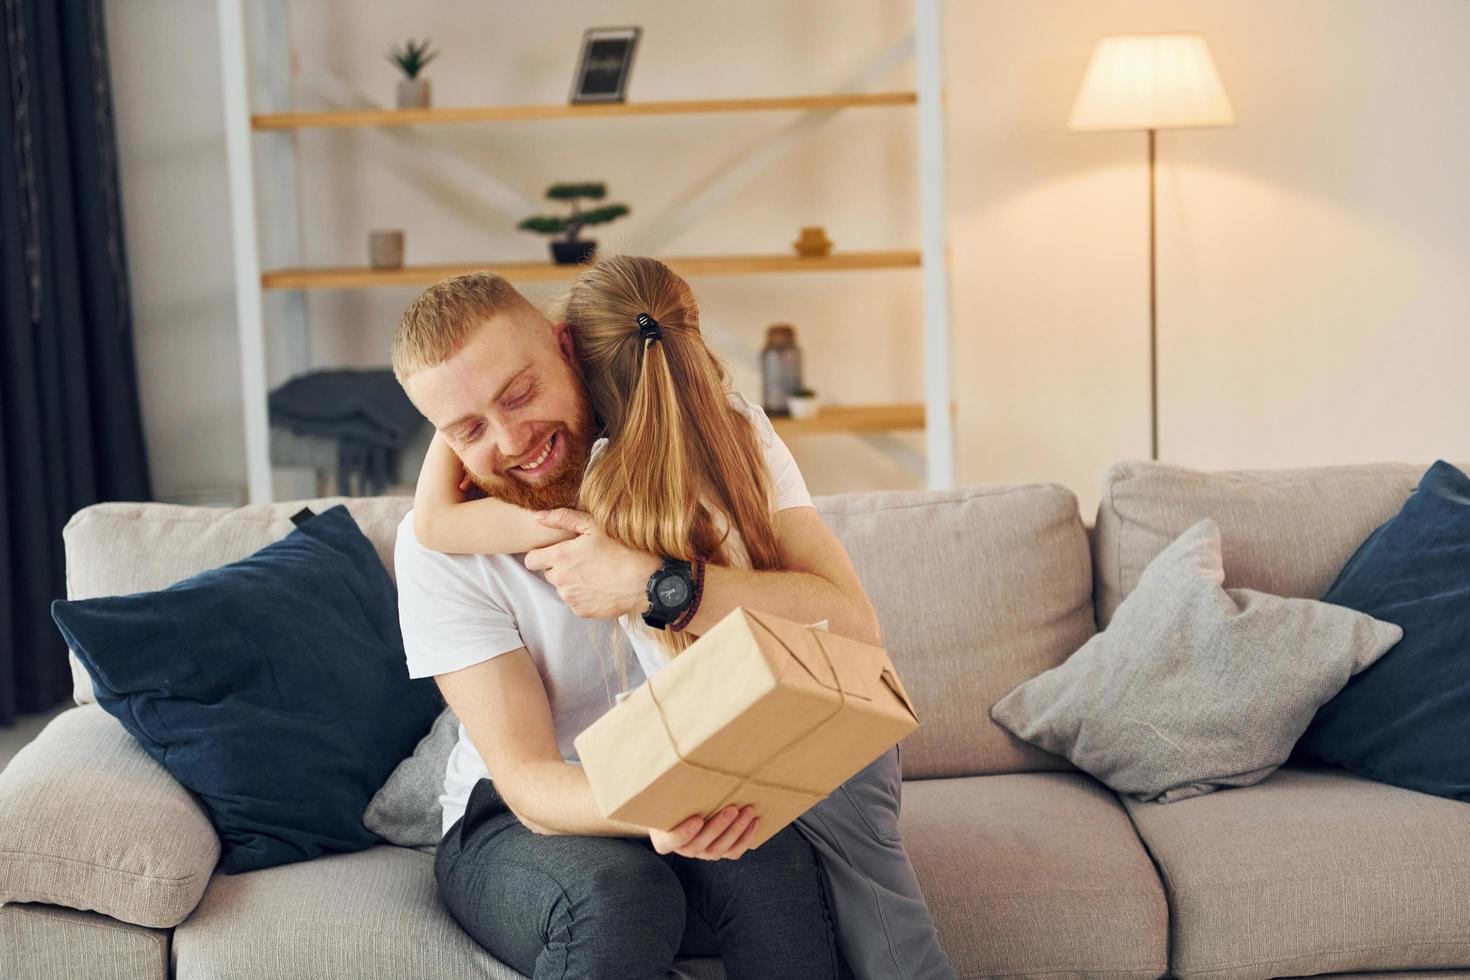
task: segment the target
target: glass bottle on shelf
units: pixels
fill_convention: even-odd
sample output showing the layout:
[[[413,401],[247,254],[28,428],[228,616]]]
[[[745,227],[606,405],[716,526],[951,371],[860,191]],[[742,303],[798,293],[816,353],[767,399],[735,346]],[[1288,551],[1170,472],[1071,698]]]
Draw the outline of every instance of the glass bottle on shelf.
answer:
[[[788,323],[768,326],[765,345],[761,350],[762,406],[767,415],[773,417],[789,417],[788,394],[802,385],[801,351],[796,345],[794,328]]]

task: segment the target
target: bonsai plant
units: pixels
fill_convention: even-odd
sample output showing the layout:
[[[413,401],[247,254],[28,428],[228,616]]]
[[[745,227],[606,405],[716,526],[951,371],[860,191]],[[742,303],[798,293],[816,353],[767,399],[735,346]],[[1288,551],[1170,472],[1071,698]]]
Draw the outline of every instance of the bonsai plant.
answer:
[[[610,204],[584,211],[579,206],[579,200],[602,200],[606,194],[605,183],[560,183],[552,185],[546,193],[546,198],[568,202],[573,212],[568,216],[534,216],[526,218],[517,225],[518,229],[553,235],[565,233],[565,237],[550,243],[553,260],[559,264],[576,264],[590,260],[595,252],[597,241],[579,239],[578,235],[584,226],[605,224],[631,212],[624,204]]]
[[[430,104],[430,80],[418,78],[420,73],[440,52],[430,50],[428,40],[420,41],[409,39],[403,46],[390,48],[387,58],[402,70],[406,77],[400,80],[397,87],[398,108],[427,108]]]

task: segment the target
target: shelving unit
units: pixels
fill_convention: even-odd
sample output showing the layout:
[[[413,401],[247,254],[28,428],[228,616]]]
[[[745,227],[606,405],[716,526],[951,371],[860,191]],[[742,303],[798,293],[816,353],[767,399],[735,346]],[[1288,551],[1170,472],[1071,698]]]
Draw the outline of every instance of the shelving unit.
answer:
[[[251,117],[252,128],[259,130],[328,127],[376,126],[584,118],[595,117],[834,109],[916,104],[915,92],[886,93],[818,95],[766,98],[657,101],[636,103],[521,106],[461,107],[415,109],[367,110],[257,114]]]
[[[386,270],[363,267],[287,267],[261,270],[261,231],[256,222],[256,134],[319,128],[489,124],[511,121],[748,112],[819,113],[887,107],[918,107],[921,248],[835,253],[813,259],[789,254],[659,257],[683,277],[694,277],[919,268],[923,274],[925,403],[827,406],[814,418],[774,420],[778,431],[785,434],[849,433],[888,448],[886,433],[922,430],[926,434],[923,469],[929,488],[949,487],[954,481],[953,406],[951,396],[948,277],[946,244],[940,0],[915,0],[913,55],[918,66],[916,92],[850,92],[770,98],[704,99],[613,104],[456,107],[407,110],[372,108],[310,112],[252,112],[244,0],[217,0],[235,253],[235,279],[251,503],[269,501],[272,495],[263,304],[266,294],[289,296],[299,322],[304,319],[304,290],[426,285],[467,271],[490,270],[518,283],[572,279],[579,267],[540,262],[494,262],[415,266]],[[287,159],[277,144],[262,168],[273,181],[295,180],[294,140]],[[257,0],[269,33],[284,23],[280,0]],[[266,53],[267,69],[285,64],[283,49]],[[283,99],[279,85],[266,98]],[[297,221],[293,204],[285,221]]]
[[[361,267],[280,269],[263,272],[260,287],[267,289],[359,288],[386,285],[429,285],[447,277],[473,271],[491,271],[513,282],[530,282],[571,280],[581,267],[544,262],[513,262],[414,266],[383,270]],[[834,271],[919,267],[923,264],[918,250],[835,253],[819,257],[802,257],[794,255],[774,255],[663,257],[663,261],[680,276],[737,275],[761,273]]]
[[[800,419],[785,417],[771,419],[773,427],[780,436],[828,433],[875,433],[925,429],[925,405],[904,403],[874,405],[839,405],[823,406],[815,416]]]

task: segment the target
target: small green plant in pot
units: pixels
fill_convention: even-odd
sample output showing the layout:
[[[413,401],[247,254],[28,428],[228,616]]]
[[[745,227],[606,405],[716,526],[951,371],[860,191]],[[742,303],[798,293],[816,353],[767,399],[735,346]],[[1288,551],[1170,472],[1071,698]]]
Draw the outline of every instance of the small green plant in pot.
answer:
[[[423,70],[440,52],[430,50],[428,38],[422,41],[410,39],[400,47],[391,47],[387,56],[406,76],[397,83],[397,101],[399,109],[428,108],[431,102],[430,80],[418,77]]]
[[[630,209],[622,204],[609,204],[583,211],[579,204],[581,200],[600,201],[607,195],[604,183],[585,182],[581,183],[560,183],[552,185],[545,194],[548,199],[568,202],[572,210],[570,216],[534,216],[526,218],[518,224],[517,229],[552,235],[565,234],[563,238],[551,241],[550,246],[554,261],[559,264],[577,264],[591,260],[596,250],[597,241],[580,239],[578,235],[584,227],[605,224],[630,213]]]
[[[792,418],[809,418],[817,414],[819,407],[817,392],[805,386],[795,386],[788,392],[787,405]]]

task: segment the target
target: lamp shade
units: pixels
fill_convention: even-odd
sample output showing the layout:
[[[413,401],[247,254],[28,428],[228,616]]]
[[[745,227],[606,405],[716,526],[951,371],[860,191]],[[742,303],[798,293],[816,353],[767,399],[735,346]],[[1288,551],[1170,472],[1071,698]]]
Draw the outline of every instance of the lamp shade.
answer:
[[[1104,36],[1097,42],[1067,125],[1074,130],[1126,130],[1224,126],[1233,125],[1236,120],[1204,38],[1194,33]]]

